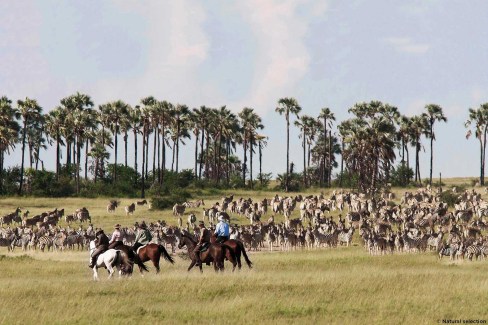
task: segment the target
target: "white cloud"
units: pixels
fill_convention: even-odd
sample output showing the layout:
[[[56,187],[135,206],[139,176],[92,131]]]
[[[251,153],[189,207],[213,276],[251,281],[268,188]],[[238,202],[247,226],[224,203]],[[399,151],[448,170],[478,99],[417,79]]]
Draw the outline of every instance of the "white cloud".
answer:
[[[397,51],[406,53],[419,54],[423,54],[427,52],[430,48],[429,44],[422,43],[418,43],[410,38],[391,37],[393,38],[388,38],[384,39],[384,41],[394,47]]]
[[[138,103],[141,98],[152,94],[157,98],[194,105],[200,104],[203,95],[201,91],[202,87],[197,77],[197,70],[202,62],[207,58],[209,46],[209,40],[203,29],[203,24],[206,18],[205,10],[200,2],[191,0],[182,0],[169,2],[155,1],[146,2],[142,4],[138,1],[124,2],[113,2],[116,6],[129,12],[137,12],[143,17],[147,24],[145,33],[147,40],[145,70],[133,78],[95,80],[94,85],[87,90],[99,102],[121,97],[133,104]]]
[[[256,51],[256,60],[254,66],[254,77],[249,95],[240,103],[236,103],[235,107],[250,106],[254,107],[257,111],[264,112],[272,110],[276,105],[277,100],[281,97],[295,96],[294,89],[307,72],[310,64],[310,55],[304,43],[304,37],[308,27],[307,21],[299,16],[296,8],[306,3],[302,1],[270,1],[250,0],[252,1],[238,2],[244,18],[250,25],[255,37],[257,46]],[[326,9],[325,5],[316,8],[323,13]]]

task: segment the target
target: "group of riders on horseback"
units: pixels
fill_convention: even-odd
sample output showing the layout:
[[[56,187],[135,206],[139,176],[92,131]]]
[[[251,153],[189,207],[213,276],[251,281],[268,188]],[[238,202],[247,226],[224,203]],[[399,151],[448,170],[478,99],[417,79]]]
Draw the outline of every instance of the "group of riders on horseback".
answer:
[[[102,229],[98,230],[95,235],[96,249],[91,256],[91,262],[89,265],[90,268],[93,268],[97,260],[98,256],[109,249],[117,249],[124,245],[122,239],[122,235],[120,229],[121,225],[117,223],[114,227],[114,231],[110,240],[108,238]],[[139,247],[146,245],[150,243],[152,239],[152,233],[148,230],[144,221],[142,221],[141,224],[135,223],[134,225],[137,230],[135,241],[134,245],[132,246],[132,250],[134,254],[134,260],[138,265],[137,261],[138,255],[137,251]]]
[[[123,236],[120,230],[120,225],[116,224],[110,240],[101,228],[95,234],[95,240],[96,248],[91,256],[90,268],[94,267],[99,256],[106,251],[110,249],[121,249],[126,247],[122,241]],[[143,220],[140,224],[136,222],[134,225],[137,231],[134,243],[129,254],[130,258],[133,254],[133,262],[141,267],[141,260],[137,251],[139,247],[149,244],[152,240],[152,236],[144,221]],[[195,257],[197,266],[201,266],[202,262],[200,257],[202,252],[205,252],[211,244],[212,232],[206,228],[204,222],[200,221],[199,225],[198,242],[192,252]],[[229,241],[229,225],[221,215],[216,226],[214,234],[216,238],[215,243],[222,244]]]

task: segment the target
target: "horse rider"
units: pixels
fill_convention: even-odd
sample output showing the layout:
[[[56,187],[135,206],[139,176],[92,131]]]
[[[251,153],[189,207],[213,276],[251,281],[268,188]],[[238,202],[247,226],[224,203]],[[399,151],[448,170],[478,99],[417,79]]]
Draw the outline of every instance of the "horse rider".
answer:
[[[152,239],[152,235],[148,229],[144,221],[142,221],[140,225],[136,222],[134,226],[137,227],[137,233],[135,238],[135,242],[132,248],[132,249],[137,257],[138,256],[137,251],[138,248],[142,246],[146,245],[150,243]]]
[[[111,238],[109,242],[109,249],[113,249],[120,245],[123,245],[122,236],[120,229],[121,225],[120,224],[116,224],[114,227],[114,231]]]
[[[200,232],[199,240],[196,246],[193,251],[195,254],[197,262],[196,264],[197,266],[201,264],[200,251],[203,247],[206,244],[210,243],[211,233],[205,226],[204,222],[200,220],[199,224]]]
[[[107,250],[108,250],[109,244],[109,240],[102,229],[101,229],[96,232],[95,237],[96,235],[95,243],[97,244],[96,249],[93,253],[91,257],[91,262],[89,266],[91,268],[93,268],[99,255]]]
[[[221,214],[218,218],[218,224],[216,225],[215,234],[217,237],[216,242],[219,243],[223,243],[228,240],[229,240],[229,233],[230,235],[229,229],[229,225],[225,222],[224,218]]]

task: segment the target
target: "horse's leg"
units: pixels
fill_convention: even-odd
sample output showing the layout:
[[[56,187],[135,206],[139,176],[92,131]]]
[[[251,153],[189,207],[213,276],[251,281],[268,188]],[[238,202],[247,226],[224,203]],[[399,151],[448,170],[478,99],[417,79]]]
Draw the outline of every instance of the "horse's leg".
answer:
[[[236,247],[236,258],[239,271],[240,270],[241,270],[242,265],[241,260],[241,252],[240,248]]]
[[[94,271],[93,276],[93,278],[96,282],[98,279],[98,275],[97,268],[96,264],[93,268],[93,273]]]
[[[106,263],[107,270],[109,274],[108,278],[111,279],[113,275],[114,271],[113,266],[112,268],[111,264],[109,264],[107,265]]]
[[[159,273],[160,271],[159,260],[160,262],[160,255],[159,251],[155,252],[158,253],[151,259],[153,263],[153,264],[156,269],[156,273]]]
[[[189,265],[191,266],[189,266],[187,271],[189,271],[193,268],[196,263],[196,260],[192,260],[191,264]]]

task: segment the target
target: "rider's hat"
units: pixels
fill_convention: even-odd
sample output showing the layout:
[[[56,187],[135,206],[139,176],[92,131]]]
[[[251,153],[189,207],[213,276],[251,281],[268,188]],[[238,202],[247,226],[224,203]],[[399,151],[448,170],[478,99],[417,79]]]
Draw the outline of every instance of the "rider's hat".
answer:
[[[143,220],[140,225],[141,228],[145,229],[147,227],[145,222]]]
[[[116,229],[120,229],[121,225],[119,224],[117,224],[113,227]]]
[[[199,221],[199,226],[205,226],[204,221]]]

